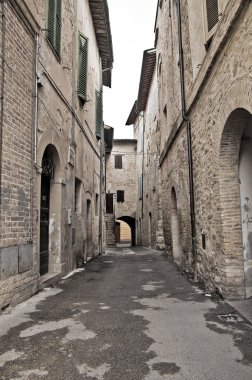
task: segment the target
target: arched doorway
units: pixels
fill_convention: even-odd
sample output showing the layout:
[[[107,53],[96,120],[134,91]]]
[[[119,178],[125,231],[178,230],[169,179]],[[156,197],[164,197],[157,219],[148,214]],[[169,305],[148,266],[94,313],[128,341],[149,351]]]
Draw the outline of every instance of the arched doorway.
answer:
[[[115,238],[116,243],[129,244],[131,245],[132,241],[131,233],[131,229],[129,225],[125,222],[121,220],[117,220],[116,222],[115,231]]]
[[[123,216],[119,218],[117,218],[116,222],[118,223],[122,222],[121,221],[125,223],[129,226],[130,230],[130,235],[129,240],[130,238],[130,244],[133,246],[135,246],[136,237],[135,224],[135,219],[131,217],[127,216]],[[120,238],[122,238],[122,229],[120,229]]]
[[[41,166],[42,170],[41,175],[40,214],[40,255],[39,259],[40,269],[40,276],[49,273],[60,272],[61,250],[60,244],[61,240],[60,234],[61,230],[61,194],[59,186],[56,179],[59,175],[60,167],[59,155],[56,149],[53,145],[49,144],[46,148],[43,155]]]
[[[171,193],[171,216],[172,236],[172,245],[173,257],[174,261],[180,264],[181,262],[182,249],[181,244],[181,237],[179,227],[179,218],[178,213],[177,200],[176,193],[174,188],[173,186]]]
[[[219,181],[220,185],[221,221],[221,228],[223,232],[223,247],[224,259],[226,264],[224,270],[226,273],[226,284],[227,288],[233,289],[234,296],[244,294],[247,298],[252,296],[252,178],[252,122],[251,115],[246,109],[238,108],[231,113],[226,122],[222,135],[220,147]]]
[[[50,180],[54,178],[54,168],[52,155],[50,151],[49,147],[45,150],[42,161],[41,186],[41,191],[40,214],[40,275],[46,274],[49,269],[49,224],[50,190]]]

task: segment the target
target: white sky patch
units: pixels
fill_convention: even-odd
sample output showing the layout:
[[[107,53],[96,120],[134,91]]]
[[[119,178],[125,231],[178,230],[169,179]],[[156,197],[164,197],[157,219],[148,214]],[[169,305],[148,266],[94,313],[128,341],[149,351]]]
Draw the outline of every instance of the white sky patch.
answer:
[[[63,277],[62,276],[62,280],[68,279],[68,278],[73,276],[75,274],[86,270],[83,268],[78,268],[80,269],[75,269],[75,270],[71,272],[67,275]]]
[[[63,291],[62,289],[52,288],[48,288],[43,291],[32,297],[28,300],[19,304],[13,308],[12,308],[0,316],[0,337],[6,335],[11,328],[19,326],[20,324],[33,320],[29,314],[34,312],[38,310],[39,303],[45,300],[49,297],[54,296]]]
[[[82,340],[86,340],[94,338],[97,335],[91,331],[86,329],[86,327],[80,322],[74,320],[70,318],[58,321],[52,321],[40,324],[35,325],[21,332],[20,335],[21,338],[29,337],[43,333],[68,328],[68,332],[62,340],[62,343],[65,343],[69,341],[78,339]]]
[[[112,73],[112,89],[104,87],[104,119],[105,123],[115,128],[115,138],[132,138],[133,134],[132,130],[132,126],[124,126],[134,103],[137,98],[141,71],[143,52],[145,49],[154,48],[154,28],[157,0],[108,0],[112,37],[114,56],[114,63]]]
[[[48,371],[41,370],[37,369],[33,369],[33,370],[22,371],[18,372],[18,375],[21,377],[16,378],[12,378],[12,380],[30,380],[32,375],[35,375],[39,377],[43,377],[48,375]]]
[[[99,380],[103,380],[104,376],[110,369],[111,368],[110,365],[105,363],[98,367],[94,368],[91,367],[85,364],[84,364],[77,366],[77,368],[80,374],[83,375]]]
[[[7,362],[11,362],[21,357],[24,353],[22,352],[15,351],[15,349],[8,351],[1,355],[0,356],[0,368],[4,366]]]

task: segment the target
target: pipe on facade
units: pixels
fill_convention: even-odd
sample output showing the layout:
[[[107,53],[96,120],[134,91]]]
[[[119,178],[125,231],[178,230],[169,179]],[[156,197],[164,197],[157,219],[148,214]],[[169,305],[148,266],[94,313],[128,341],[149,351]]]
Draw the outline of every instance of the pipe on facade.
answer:
[[[99,248],[99,254],[101,255],[103,251],[103,199],[104,189],[103,182],[104,170],[103,172],[104,160],[105,153],[104,144],[104,122],[101,129],[100,151],[100,167],[99,190],[100,194],[99,205],[99,240],[98,244]]]
[[[1,192],[2,185],[1,187],[2,181],[2,155],[3,135],[4,114],[4,94],[5,74],[5,26],[6,28],[5,21],[5,2],[4,0],[0,3],[2,4],[1,10],[2,26],[1,35],[2,33],[1,60],[2,71],[1,74],[1,104],[0,127],[0,206],[2,202],[2,190]]]
[[[191,232],[192,248],[193,263],[194,277],[194,281],[197,282],[197,261],[196,238],[196,231],[195,210],[194,187],[193,167],[192,146],[191,122],[187,114],[186,107],[185,84],[184,61],[183,45],[182,32],[181,11],[181,7],[180,0],[177,0],[178,29],[179,55],[180,79],[181,99],[182,117],[186,124],[187,132],[188,163],[189,171],[189,184],[190,206]]]
[[[37,162],[37,137],[38,115],[38,84],[37,86],[38,73],[39,39],[38,33],[36,33],[35,38],[35,50],[34,63],[35,67],[34,72],[34,93],[33,98],[34,96],[33,107],[33,125],[32,129],[31,152],[31,162],[30,185],[30,214],[31,212],[30,219],[30,240],[27,242],[31,244],[33,243],[33,234],[34,230],[33,223],[33,214],[34,198],[33,200],[34,182],[33,184],[34,178],[33,174],[34,172],[34,165],[36,168]]]

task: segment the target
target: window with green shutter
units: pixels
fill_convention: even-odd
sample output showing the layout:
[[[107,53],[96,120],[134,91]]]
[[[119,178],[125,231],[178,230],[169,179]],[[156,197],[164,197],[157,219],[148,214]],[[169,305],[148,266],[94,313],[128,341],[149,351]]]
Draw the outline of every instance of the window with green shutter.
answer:
[[[47,38],[55,53],[58,59],[60,59],[60,55],[61,35],[61,10],[62,0],[48,0],[48,5],[47,26]]]
[[[216,30],[219,20],[219,0],[206,0],[203,2],[204,10],[204,14],[205,22],[204,20],[205,37],[205,41],[207,42],[211,41],[211,39]]]
[[[103,113],[102,96],[102,92],[100,92],[96,91],[96,136],[99,140],[101,137],[102,128],[103,120]]]
[[[78,87],[77,92],[80,99],[84,102],[86,101],[87,83],[87,73],[88,53],[88,39],[84,36],[81,34],[79,34],[79,66],[78,83]]]

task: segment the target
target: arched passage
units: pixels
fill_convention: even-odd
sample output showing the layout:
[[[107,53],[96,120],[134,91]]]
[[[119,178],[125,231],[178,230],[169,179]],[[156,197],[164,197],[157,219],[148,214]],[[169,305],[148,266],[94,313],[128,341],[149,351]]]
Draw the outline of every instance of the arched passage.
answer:
[[[119,218],[117,218],[117,221],[122,221],[126,223],[127,223],[130,228],[131,232],[131,245],[134,246],[135,246],[135,218],[134,218],[127,216],[123,216]]]
[[[181,236],[179,226],[179,220],[177,202],[177,198],[176,193],[174,188],[173,186],[171,193],[171,216],[172,236],[172,245],[173,257],[174,261],[180,264],[181,262],[182,251],[181,242]]]
[[[41,177],[40,210],[40,275],[43,275],[49,272],[54,273],[60,272],[61,268],[60,264],[61,262],[61,184],[59,183],[60,171],[60,159],[56,148],[52,144],[48,144],[44,151],[41,164]]]
[[[242,108],[236,108],[229,116],[225,124],[221,139],[219,159],[219,172],[221,215],[221,225],[223,233],[223,246],[227,287],[233,288],[234,285],[242,290],[247,298],[252,296],[252,178],[252,121],[250,112]]]

